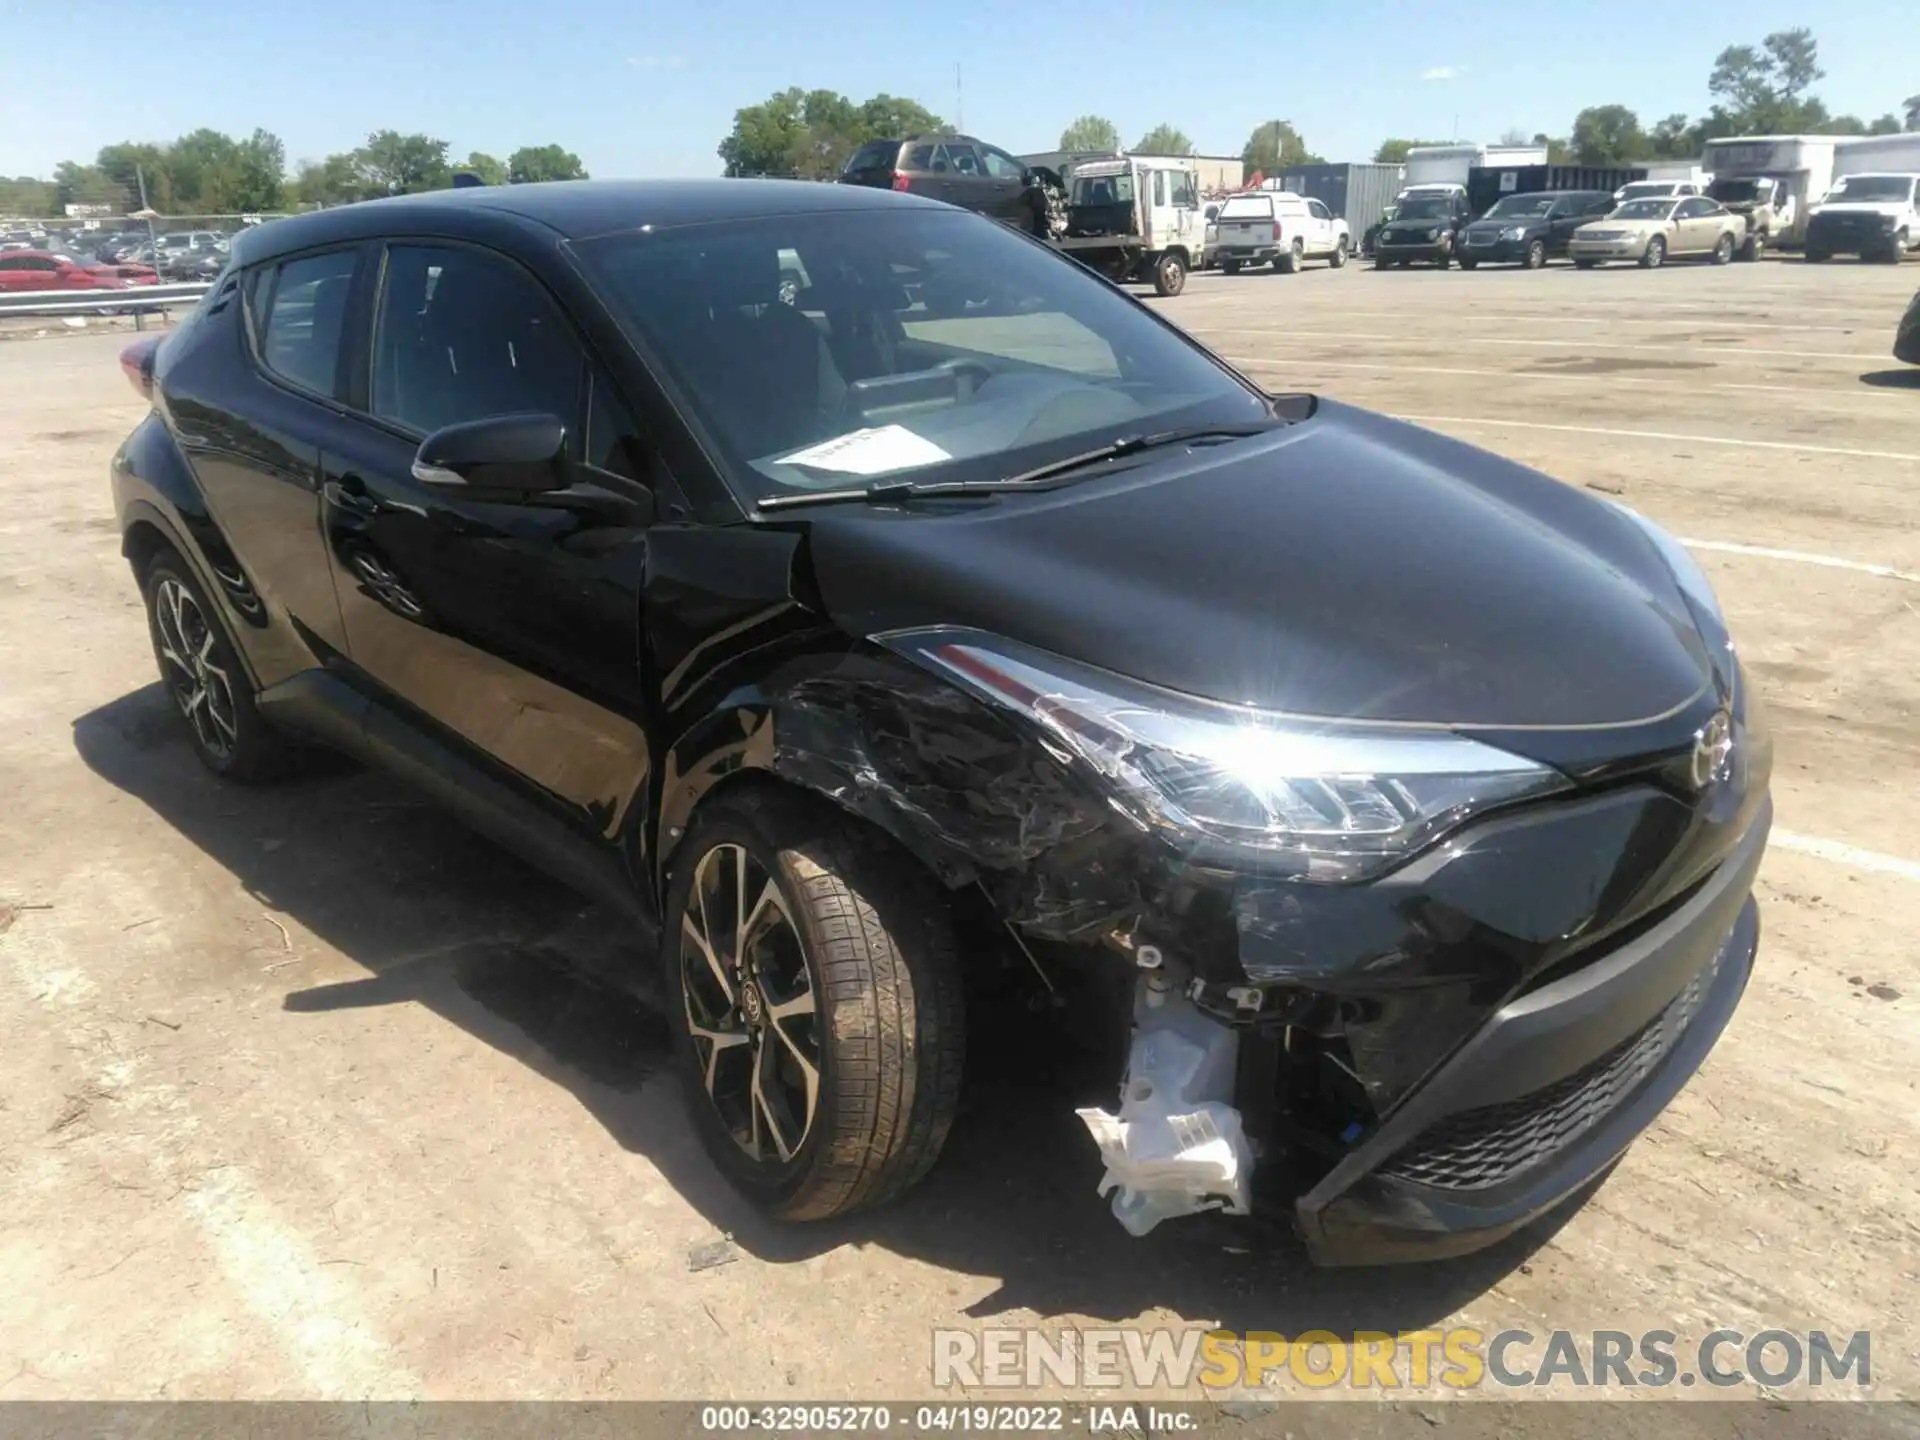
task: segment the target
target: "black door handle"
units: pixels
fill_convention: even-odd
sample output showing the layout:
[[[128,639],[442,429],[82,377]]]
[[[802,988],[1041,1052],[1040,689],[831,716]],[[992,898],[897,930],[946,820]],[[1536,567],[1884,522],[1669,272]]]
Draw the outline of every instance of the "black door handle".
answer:
[[[366,492],[363,482],[356,475],[345,475],[339,481],[329,480],[323,485],[323,495],[329,503],[344,511],[361,516],[371,516],[377,514],[381,508],[378,501]]]

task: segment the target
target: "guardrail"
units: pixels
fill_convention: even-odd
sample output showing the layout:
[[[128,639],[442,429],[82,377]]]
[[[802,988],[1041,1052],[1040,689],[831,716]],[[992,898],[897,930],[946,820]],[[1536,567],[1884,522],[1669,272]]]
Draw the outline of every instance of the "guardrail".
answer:
[[[96,290],[31,291],[0,295],[0,320],[13,316],[132,315],[140,329],[145,315],[196,302],[210,289],[210,282],[182,283]]]

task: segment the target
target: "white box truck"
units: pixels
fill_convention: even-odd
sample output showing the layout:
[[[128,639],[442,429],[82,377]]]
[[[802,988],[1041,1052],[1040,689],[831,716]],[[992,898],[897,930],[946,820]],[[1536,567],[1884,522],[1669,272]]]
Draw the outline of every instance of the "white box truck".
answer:
[[[1839,138],[1831,136],[1750,136],[1708,140],[1701,164],[1713,177],[1707,194],[1746,219],[1748,232],[1742,255],[1752,259],[1769,246],[1797,246],[1804,242],[1809,207],[1831,187]]]

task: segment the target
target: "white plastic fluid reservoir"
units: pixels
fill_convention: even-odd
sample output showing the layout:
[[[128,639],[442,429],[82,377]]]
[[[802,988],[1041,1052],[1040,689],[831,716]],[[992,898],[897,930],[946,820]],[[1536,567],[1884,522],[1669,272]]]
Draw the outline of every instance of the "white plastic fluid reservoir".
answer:
[[[1238,1037],[1232,1028],[1202,1014],[1157,972],[1144,976],[1137,992],[1134,1033],[1118,1115],[1094,1107],[1077,1111],[1098,1145],[1106,1168],[1098,1192],[1112,1195],[1112,1211],[1129,1233],[1143,1236],[1164,1219],[1220,1208],[1234,1215],[1249,1213],[1247,1187],[1253,1162],[1240,1114],[1232,1105]]]

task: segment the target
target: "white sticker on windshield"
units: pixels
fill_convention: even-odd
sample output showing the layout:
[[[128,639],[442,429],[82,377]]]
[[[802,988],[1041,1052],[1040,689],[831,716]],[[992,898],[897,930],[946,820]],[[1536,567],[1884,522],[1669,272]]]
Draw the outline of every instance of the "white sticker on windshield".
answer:
[[[952,458],[948,452],[918,434],[897,424],[858,430],[779,458],[778,463],[849,474],[868,475],[933,464]]]

